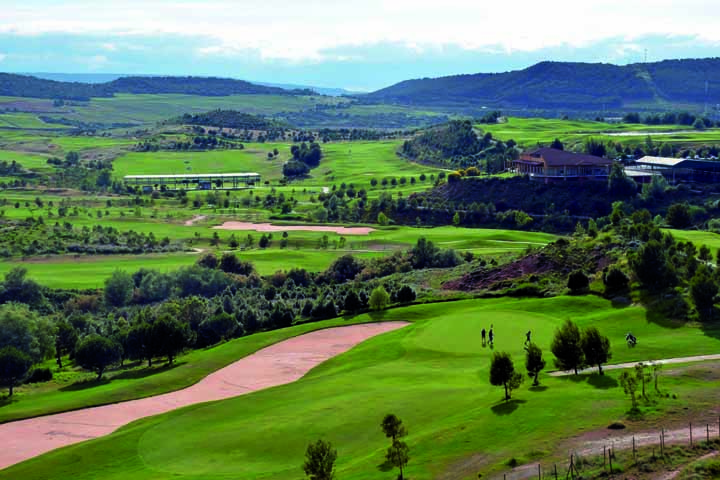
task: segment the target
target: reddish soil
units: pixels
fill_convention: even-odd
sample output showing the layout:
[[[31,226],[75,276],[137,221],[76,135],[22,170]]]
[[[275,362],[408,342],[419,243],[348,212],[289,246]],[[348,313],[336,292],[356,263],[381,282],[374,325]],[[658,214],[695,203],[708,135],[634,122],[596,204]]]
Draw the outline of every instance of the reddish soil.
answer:
[[[157,396],[115,404],[18,421],[0,425],[0,436],[3,440],[3,447],[0,451],[0,469],[58,448],[109,434],[122,426],[141,418],[163,413],[192,404],[224,399],[298,380],[314,367],[332,357],[342,353],[369,338],[408,325],[403,322],[386,322],[382,323],[355,325],[320,330],[287,340],[265,348],[213,373],[196,384],[185,389]]]
[[[219,226],[213,227],[214,229],[233,230],[251,230],[259,232],[268,232],[301,231],[324,232],[335,233],[343,235],[367,235],[376,229],[365,227],[322,226],[310,225],[274,225],[267,223],[258,224],[246,222],[228,221]]]
[[[582,269],[589,272],[597,271],[608,265],[609,261],[604,251],[600,249],[585,251],[567,247],[563,244],[556,242],[535,253],[530,254],[504,265],[489,268],[485,267],[471,272],[455,280],[443,284],[443,289],[469,291],[486,289],[493,290],[499,290],[510,287],[514,281],[525,277],[527,281],[536,282],[538,277],[551,274],[565,278],[572,270]]]

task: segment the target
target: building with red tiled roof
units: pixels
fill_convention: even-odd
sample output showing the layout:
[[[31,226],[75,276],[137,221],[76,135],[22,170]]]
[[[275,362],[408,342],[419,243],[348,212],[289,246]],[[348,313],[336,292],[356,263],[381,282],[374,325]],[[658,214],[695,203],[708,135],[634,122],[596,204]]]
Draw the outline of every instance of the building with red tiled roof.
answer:
[[[568,180],[607,180],[613,160],[586,154],[579,154],[551,148],[542,147],[532,150],[523,152],[518,159],[512,162],[518,174],[528,175],[533,179],[546,182]]]

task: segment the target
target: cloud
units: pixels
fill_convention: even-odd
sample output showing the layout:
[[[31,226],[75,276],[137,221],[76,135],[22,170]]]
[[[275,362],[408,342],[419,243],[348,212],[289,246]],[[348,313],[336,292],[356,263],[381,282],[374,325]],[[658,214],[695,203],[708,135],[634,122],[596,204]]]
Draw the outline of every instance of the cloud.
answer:
[[[267,0],[255,5],[231,0],[185,1],[155,0],[124,0],[120,2],[103,2],[101,7],[82,0],[27,0],[20,6],[5,7],[0,25],[0,32],[27,35],[58,33],[131,37],[167,35],[182,35],[204,37],[208,40],[197,46],[194,54],[205,57],[256,56],[264,61],[317,62],[329,59],[328,51],[340,46],[357,46],[384,43],[403,45],[421,55],[428,51],[452,46],[471,51],[532,52],[560,46],[583,47],[607,38],[626,37],[628,45],[645,34],[684,35],[697,31],[696,42],[720,42],[720,29],[716,28],[715,19],[720,17],[720,2],[713,0],[655,0],[649,9],[646,0],[548,0],[541,2],[526,0],[507,0],[491,4],[475,0],[365,0],[362,4],[329,0],[298,2],[294,0]]]

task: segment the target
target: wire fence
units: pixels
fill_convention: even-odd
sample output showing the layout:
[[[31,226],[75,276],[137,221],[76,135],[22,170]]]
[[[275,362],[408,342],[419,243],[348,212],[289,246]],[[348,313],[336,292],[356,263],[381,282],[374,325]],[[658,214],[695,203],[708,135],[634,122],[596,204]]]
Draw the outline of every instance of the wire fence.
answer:
[[[587,442],[583,447],[570,452],[566,461],[552,464],[540,462],[522,465],[500,475],[496,475],[494,478],[506,480],[529,480],[533,479],[544,480],[578,480],[590,478],[589,474],[606,476],[622,472],[625,466],[640,466],[651,461],[665,458],[668,446],[706,447],[720,440],[720,417],[716,424],[705,421],[694,423],[690,422],[686,427],[667,430],[663,428],[657,431],[646,432],[595,441]],[[644,457],[639,451],[644,447]]]

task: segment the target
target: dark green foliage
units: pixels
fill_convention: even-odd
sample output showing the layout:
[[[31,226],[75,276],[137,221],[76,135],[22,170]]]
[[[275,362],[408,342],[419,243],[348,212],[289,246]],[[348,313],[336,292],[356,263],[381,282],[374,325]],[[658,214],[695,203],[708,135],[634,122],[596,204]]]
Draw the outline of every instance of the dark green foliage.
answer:
[[[603,281],[607,295],[611,295],[623,292],[627,290],[629,284],[629,280],[626,274],[617,266],[611,266],[607,271],[603,273]]]
[[[397,292],[395,296],[398,303],[406,304],[411,302],[416,299],[416,294],[412,287],[407,285],[403,285]]]
[[[402,148],[402,153],[411,158],[426,161],[436,160],[458,156],[465,156],[477,154],[481,147],[480,141],[474,131],[471,122],[467,121],[454,120],[444,125],[431,128],[409,141],[405,142]]]
[[[343,309],[347,312],[355,312],[364,308],[364,306],[356,292],[352,289],[346,296],[344,300]]]
[[[686,204],[674,204],[669,207],[666,218],[667,223],[674,228],[681,229],[689,227],[692,223],[692,217],[690,213],[690,207]]]
[[[638,380],[634,373],[626,370],[620,374],[619,379],[620,384],[623,388],[625,394],[630,395],[633,409],[636,409],[638,404],[636,394],[638,387]]]
[[[89,370],[97,374],[100,380],[103,374],[108,367],[119,363],[121,356],[121,346],[112,340],[95,334],[86,337],[79,342],[75,351],[75,362],[84,369]]]
[[[659,62],[621,66],[599,63],[542,62],[525,69],[497,74],[458,75],[431,79],[407,80],[367,95],[367,100],[416,105],[465,105],[556,110],[599,111],[605,108],[620,108],[626,103],[650,101],[701,104],[706,101],[705,83],[708,78],[716,78],[720,73],[720,60],[715,58],[702,59],[670,60]],[[710,82],[710,98],[718,95],[717,87]]]
[[[665,249],[659,241],[655,240],[651,240],[641,247],[637,253],[630,257],[630,265],[635,274],[644,286],[652,290],[660,290],[668,287],[673,286],[677,283],[677,277],[673,266],[669,263]]]
[[[584,147],[587,154],[599,157],[604,157],[606,154],[606,147],[604,143],[600,141],[598,141],[593,138],[590,138],[586,140]]]
[[[214,269],[218,267],[219,263],[217,257],[214,253],[210,252],[211,253],[206,253],[201,256],[196,262],[197,265],[205,268]],[[237,259],[234,254],[227,253],[223,255],[231,255]]]
[[[553,141],[552,143],[551,141],[550,148],[551,148],[559,150],[564,150],[564,146],[562,142],[557,138],[556,137]]]
[[[4,282],[0,283],[0,302],[15,302],[24,303],[33,306],[39,306],[43,301],[43,295],[41,287],[34,280],[26,278],[27,270],[23,267],[13,267],[5,276]]]
[[[580,330],[574,322],[567,320],[555,333],[551,346],[551,350],[555,357],[555,366],[562,370],[572,370],[577,374],[579,368],[585,365],[585,361],[582,346],[582,338]]]
[[[338,283],[343,283],[354,279],[362,270],[364,266],[361,261],[351,255],[347,254],[340,257],[333,262],[324,273],[320,275],[320,280],[331,281]]]
[[[519,387],[524,379],[523,375],[516,371],[512,360],[509,354],[505,352],[494,352],[492,357],[490,369],[490,383],[495,386],[503,386],[505,393],[505,402],[511,399],[511,392]]]
[[[618,198],[626,198],[635,195],[637,192],[638,187],[635,181],[627,176],[623,167],[620,163],[614,161],[608,179],[608,190],[610,194]]]
[[[223,272],[248,276],[255,273],[254,265],[250,262],[241,260],[233,253],[227,252],[222,255],[220,260],[219,267]]]
[[[152,348],[153,356],[165,356],[169,364],[172,364],[175,357],[192,343],[193,337],[188,325],[182,323],[168,315],[164,315],[153,322],[151,326],[150,341]]]
[[[592,326],[585,329],[582,333],[581,343],[582,349],[586,363],[590,365],[597,365],[599,370],[599,374],[603,376],[602,364],[607,362],[611,359],[610,344],[609,339],[605,336],[601,335],[597,328]]]
[[[578,293],[585,290],[589,287],[589,280],[586,274],[580,270],[577,270],[570,273],[568,277],[567,286],[571,291],[573,293]]]
[[[306,175],[309,173],[310,169],[307,164],[300,161],[294,160],[290,160],[283,165],[283,175],[286,177],[301,177]]]
[[[525,365],[529,377],[533,379],[533,386],[538,386],[539,382],[538,378],[539,374],[545,367],[546,363],[542,356],[542,350],[535,343],[531,343],[526,346],[526,360]]]
[[[393,466],[399,468],[400,472],[399,479],[403,479],[403,469],[407,464],[409,460],[409,448],[407,444],[400,439],[407,435],[407,430],[400,419],[394,414],[387,414],[383,419],[381,423],[382,430],[386,437],[391,439],[391,444],[386,453],[386,461]]]
[[[702,319],[711,319],[713,315],[714,304],[718,293],[718,285],[708,268],[703,264],[695,273],[690,282],[690,294],[697,311]]]
[[[27,375],[32,365],[32,360],[28,355],[16,348],[11,346],[7,346],[0,349],[0,387],[5,387],[9,389],[9,396],[12,396],[14,387],[20,385]]]
[[[37,383],[42,383],[47,382],[53,379],[53,375],[51,369],[47,367],[37,367],[31,370],[29,377],[24,382],[30,384]]]
[[[104,296],[106,302],[109,306],[116,307],[121,307],[127,305],[132,299],[135,284],[131,275],[124,271],[120,270],[115,270],[111,276],[105,281]]]
[[[56,325],[55,342],[56,360],[58,368],[62,368],[62,357],[73,352],[78,339],[78,335],[77,331],[70,323],[65,320],[61,320]]]
[[[238,328],[238,324],[235,317],[225,312],[220,312],[205,320],[199,324],[198,333],[197,344],[201,347],[215,344],[221,341],[232,338]]]
[[[110,97],[117,93],[154,94],[170,93],[206,96],[222,96],[242,94],[308,95],[314,94],[308,90],[287,90],[275,87],[256,85],[242,80],[208,77],[124,77],[105,83],[86,83],[53,81],[30,76],[4,73],[0,73],[0,95],[37,98],[80,100],[88,100],[94,97]]]
[[[173,123],[235,129],[252,130],[267,130],[284,127],[286,126],[275,121],[266,119],[262,117],[232,110],[221,110],[219,109],[199,114],[185,114],[171,121]]]
[[[331,443],[320,439],[315,442],[308,445],[305,455],[305,461],[303,467],[303,471],[310,480],[331,480],[335,477],[334,472],[334,464],[337,458],[337,450],[333,448]]]

